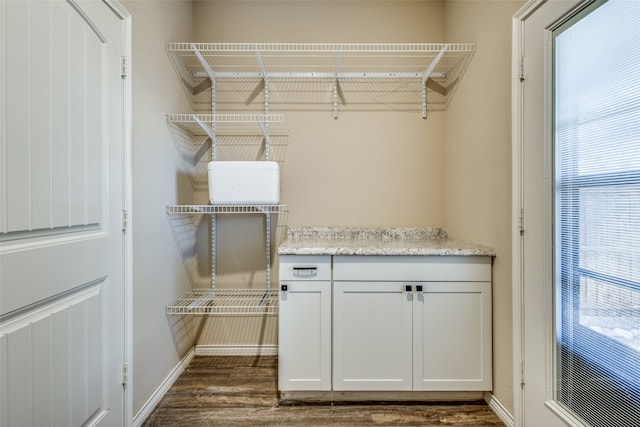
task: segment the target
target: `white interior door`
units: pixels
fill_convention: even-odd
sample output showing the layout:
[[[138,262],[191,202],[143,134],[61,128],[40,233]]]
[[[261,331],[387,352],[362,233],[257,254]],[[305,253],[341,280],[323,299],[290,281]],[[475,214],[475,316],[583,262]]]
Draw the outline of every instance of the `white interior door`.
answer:
[[[122,224],[124,201],[125,90],[122,75],[121,59],[124,54],[125,20],[114,12],[113,3],[97,0],[52,0],[48,1],[0,1],[0,291],[0,426],[126,425],[123,373],[125,354],[124,253],[125,241]]]

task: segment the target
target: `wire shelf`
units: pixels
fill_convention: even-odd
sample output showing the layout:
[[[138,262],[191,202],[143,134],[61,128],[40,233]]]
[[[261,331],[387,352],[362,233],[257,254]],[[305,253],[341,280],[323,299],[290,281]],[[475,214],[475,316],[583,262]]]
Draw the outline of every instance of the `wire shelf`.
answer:
[[[252,204],[250,205],[171,205],[167,206],[167,213],[170,214],[271,214],[286,213],[287,205],[272,205]]]
[[[214,115],[210,114],[169,114],[166,119],[171,123],[179,126],[190,133],[195,136],[208,136],[205,127],[215,125],[215,134],[218,136],[230,136],[243,135],[248,136],[257,135],[264,136],[267,131],[269,136],[280,135],[288,135],[288,131],[283,114],[218,114]]]
[[[285,110],[340,110],[400,110],[405,111],[422,110],[424,116],[427,104],[431,110],[442,110],[446,108],[475,51],[475,43],[378,44],[293,43],[167,43],[166,50],[195,109],[210,109],[213,97],[217,106],[229,111],[261,110],[267,104],[276,109]],[[215,94],[212,98],[212,87],[215,80]]]
[[[276,315],[278,311],[278,291],[267,289],[194,289],[166,307],[167,314],[214,315]]]

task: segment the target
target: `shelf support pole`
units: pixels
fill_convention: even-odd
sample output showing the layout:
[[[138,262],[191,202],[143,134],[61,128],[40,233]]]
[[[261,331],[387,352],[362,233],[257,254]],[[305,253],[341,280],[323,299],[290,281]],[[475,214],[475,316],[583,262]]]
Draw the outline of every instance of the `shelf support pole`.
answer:
[[[269,112],[269,97],[268,78],[268,74],[261,55],[259,51],[260,50],[256,50],[256,59],[262,75],[264,84],[264,108],[265,116],[268,116]]]
[[[211,161],[216,160],[216,144],[215,119],[216,109],[215,111],[216,99],[216,77],[215,73],[200,51],[193,42],[191,47],[200,64],[205,71],[211,82],[211,96],[212,118],[211,128],[208,130],[203,127],[203,128],[211,140]],[[197,119],[195,120],[202,126],[202,122]]]
[[[265,160],[269,161],[270,159],[270,141],[268,127],[268,120],[269,120],[268,116],[265,116],[265,120],[260,120],[260,116],[256,116],[256,118],[257,122],[263,133],[265,144]]]
[[[265,160],[269,161],[270,157],[270,145],[268,125],[269,109],[269,84],[267,71],[260,53],[259,50],[256,50],[256,58],[263,77],[264,89],[264,108],[265,118],[264,123],[258,119],[258,122],[262,131],[264,135],[265,147]]]
[[[266,223],[265,227],[266,231],[266,271],[267,291],[271,290],[271,215],[267,212],[265,215]]]
[[[217,143],[216,120],[216,80],[214,75],[211,79],[211,107],[212,115],[211,126],[212,134],[210,135],[211,141],[211,161],[217,160]]]
[[[339,85],[338,76],[341,64],[342,56],[342,51],[339,51],[336,58],[335,70],[334,74],[333,95],[333,113],[334,119],[338,119],[338,103]]]
[[[437,65],[448,48],[448,45],[445,44],[432,61],[430,65],[423,71],[422,76],[422,82],[421,86],[422,94],[422,118],[426,120],[427,114],[427,102],[426,81],[430,78],[431,74]]]
[[[216,229],[216,214],[212,214],[211,217],[211,287],[214,292],[215,297],[215,289],[216,267],[216,234],[217,236]]]

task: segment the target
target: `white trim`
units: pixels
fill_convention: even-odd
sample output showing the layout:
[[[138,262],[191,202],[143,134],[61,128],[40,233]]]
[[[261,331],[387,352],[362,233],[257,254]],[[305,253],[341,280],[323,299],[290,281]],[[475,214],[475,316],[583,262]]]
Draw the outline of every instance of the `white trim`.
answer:
[[[26,310],[19,315],[4,322],[0,322],[0,337],[13,333],[19,330],[32,325],[59,312],[66,310],[73,306],[86,301],[100,294],[102,285],[105,281],[106,277],[102,277],[72,290],[68,293],[58,299],[54,298],[53,301],[41,307],[36,306],[35,308]]]
[[[572,427],[585,427],[585,423],[572,412],[566,408],[554,401],[547,401],[544,405],[548,408],[553,412],[569,426]]]
[[[526,231],[524,221],[521,217],[523,212],[522,150],[523,138],[523,87],[520,77],[523,65],[524,20],[545,0],[533,0],[524,5],[513,17],[512,22],[512,228],[512,320],[513,342],[513,371],[514,409],[511,426],[521,426],[523,422],[524,394],[521,386],[524,351],[523,291],[523,250],[522,246],[523,242],[520,230],[520,226]]]
[[[198,356],[276,356],[278,353],[278,345],[197,345],[195,348],[195,355]]]
[[[132,133],[132,78],[128,77],[122,80],[123,102],[123,127],[122,131],[123,147],[122,158],[123,176],[122,209],[128,212],[129,225],[126,231],[122,233],[123,239],[123,271],[124,343],[124,363],[128,368],[129,383],[125,386],[123,399],[124,421],[124,426],[130,426],[134,424],[133,405],[133,374],[132,370],[133,364],[133,262],[132,238],[133,234],[132,225]],[[122,43],[121,52],[128,60],[129,76],[131,76],[132,50],[132,17],[119,0],[101,0],[122,20]]]
[[[195,355],[195,350],[193,347],[177,364],[143,405],[133,418],[132,425],[135,427],[140,427],[150,415],[172,385],[185,370]]]
[[[514,420],[513,416],[503,404],[491,393],[486,392],[484,398],[488,405],[493,411],[503,422],[507,427],[514,427]]]

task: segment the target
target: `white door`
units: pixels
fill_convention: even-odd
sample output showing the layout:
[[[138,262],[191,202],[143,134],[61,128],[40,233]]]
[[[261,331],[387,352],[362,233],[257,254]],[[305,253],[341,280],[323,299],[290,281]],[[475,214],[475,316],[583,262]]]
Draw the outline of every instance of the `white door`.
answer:
[[[588,66],[567,69],[553,66],[578,58],[590,58],[595,62],[612,64],[611,59],[596,50],[610,51],[623,39],[622,57],[637,51],[637,39],[621,19],[611,21],[623,31],[613,32],[599,21],[582,21],[604,5],[600,12],[615,3],[623,8],[618,17],[625,17],[625,8],[636,2],[572,1],[549,1],[531,2],[514,17],[514,72],[514,179],[514,218],[521,216],[521,229],[515,233],[514,243],[514,329],[516,333],[514,362],[516,425],[536,426],[593,425],[632,425],[622,419],[623,400],[633,400],[633,392],[615,402],[615,407],[601,398],[584,399],[578,396],[612,396],[620,386],[599,371],[581,378],[580,386],[568,381],[561,373],[575,370],[578,366],[594,366],[585,354],[599,350],[567,349],[564,336],[574,331],[566,326],[583,324],[581,306],[591,297],[589,281],[616,282],[614,287],[627,288],[625,295],[631,296],[638,280],[623,280],[611,273],[603,275],[591,266],[610,261],[605,256],[626,262],[627,271],[638,271],[637,261],[620,251],[615,257],[600,253],[600,242],[588,236],[583,224],[601,226],[605,204],[614,204],[619,200],[609,196],[588,199],[584,196],[601,194],[612,181],[627,177],[628,173],[610,173],[598,163],[609,152],[621,153],[619,157],[628,157],[624,139],[605,148],[606,137],[589,146],[592,135],[612,135],[610,120],[618,120],[619,111],[611,112],[610,107],[624,100],[623,92],[637,100],[637,93],[629,91],[632,85],[622,85],[617,92],[591,81],[613,81],[606,75],[625,76],[637,80],[637,73],[630,73],[621,60],[613,65],[614,72],[600,72]],[[560,165],[568,150],[573,150],[573,157],[584,156],[572,164],[571,178],[582,180],[568,199],[560,199],[565,184],[560,174]],[[567,91],[567,86],[579,86],[578,92],[609,102],[595,105],[579,102],[555,113],[555,106],[565,105],[558,98]],[[577,24],[587,26],[577,35],[571,34],[575,43],[585,46],[580,53],[575,49],[553,49],[555,41]],[[608,420],[601,424],[580,419],[575,410],[586,406],[601,407]],[[615,239],[618,229],[613,225],[603,231],[609,241],[627,239],[634,231],[630,225]],[[563,220],[568,205],[577,207],[569,214],[581,219],[567,228],[573,237],[565,238]],[[637,209],[632,207],[627,211],[609,211],[617,216],[630,216],[624,222],[633,223]],[[560,280],[568,267],[578,272],[569,283]],[[637,132],[634,126],[627,126],[626,134],[636,136],[626,147],[637,146]],[[571,242],[580,252],[564,252],[565,240]],[[601,355],[610,365],[617,365],[620,358]],[[592,192],[591,182],[599,179],[610,182],[599,183],[598,192]],[[581,150],[564,143],[565,139],[580,141]],[[584,34],[599,34],[597,42],[588,41]],[[597,335],[589,327],[578,326],[590,335]],[[607,338],[612,347],[624,347]],[[624,166],[632,161],[627,158],[618,163]],[[613,293],[605,292],[599,298],[609,298]],[[616,350],[620,354],[630,354],[627,350]],[[624,114],[636,110],[626,107]]]
[[[515,120],[522,116],[521,131],[522,139],[519,146],[514,146],[514,153],[519,150],[519,157],[514,154],[514,165],[521,165],[518,173],[522,186],[513,203],[520,202],[517,211],[524,210],[524,232],[514,244],[517,258],[514,262],[514,272],[522,274],[520,285],[520,301],[514,299],[514,329],[521,334],[521,343],[516,342],[516,353],[513,360],[517,366],[514,374],[516,383],[515,416],[516,425],[553,427],[565,425],[547,405],[553,402],[553,356],[552,257],[550,250],[552,220],[550,177],[550,124],[551,112],[547,108],[551,95],[550,67],[551,53],[551,26],[576,5],[578,1],[552,1],[529,4],[517,14],[514,28],[516,41],[514,53],[515,61],[521,60],[521,82],[513,90],[521,95]],[[522,264],[518,270],[519,259]]]
[[[123,365],[125,360],[124,237],[122,222],[124,199],[125,89],[121,66],[126,25],[116,3],[96,0],[3,1],[0,6],[0,258],[0,426],[126,425]]]
[[[365,391],[372,390],[412,390],[412,284],[399,282],[360,282],[334,281],[333,364],[333,389]]]

